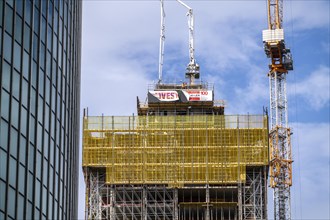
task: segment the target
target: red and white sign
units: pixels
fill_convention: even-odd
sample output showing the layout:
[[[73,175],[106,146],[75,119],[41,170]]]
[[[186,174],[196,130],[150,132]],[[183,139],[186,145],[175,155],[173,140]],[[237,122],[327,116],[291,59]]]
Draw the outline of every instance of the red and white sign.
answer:
[[[183,90],[183,92],[186,97],[188,101],[212,101],[213,99],[213,91],[211,90]]]
[[[179,100],[179,96],[177,91],[149,91],[152,95],[161,101],[175,101]]]

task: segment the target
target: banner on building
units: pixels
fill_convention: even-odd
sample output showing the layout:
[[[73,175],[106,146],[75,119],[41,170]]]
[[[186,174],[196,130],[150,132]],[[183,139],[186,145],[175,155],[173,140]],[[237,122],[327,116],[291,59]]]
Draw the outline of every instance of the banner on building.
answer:
[[[188,102],[189,101],[213,101],[213,91],[209,90],[184,90],[182,91],[185,96]]]
[[[149,92],[152,96],[160,101],[164,101],[166,102],[171,101],[169,102],[173,101],[177,101],[179,100],[179,96],[177,91],[149,91]]]
[[[148,94],[148,101],[149,103],[170,102],[176,102],[174,101],[183,102],[206,101],[213,101],[213,91],[211,90],[162,90],[150,90]]]

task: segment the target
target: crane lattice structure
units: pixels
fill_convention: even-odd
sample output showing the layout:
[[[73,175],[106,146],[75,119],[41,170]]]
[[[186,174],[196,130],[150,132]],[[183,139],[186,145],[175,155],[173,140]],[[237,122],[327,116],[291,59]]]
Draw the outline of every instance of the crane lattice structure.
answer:
[[[263,31],[263,38],[265,53],[271,60],[269,67],[270,70],[268,74],[269,78],[270,92],[270,132],[269,136],[270,146],[270,185],[274,190],[274,220],[282,220],[291,219],[290,188],[292,184],[292,165],[291,142],[291,131],[288,125],[288,111],[286,89],[286,77],[289,70],[293,70],[293,64],[290,49],[286,48],[284,40],[284,32],[282,27],[283,21],[283,0],[267,0],[268,12],[268,29]]]

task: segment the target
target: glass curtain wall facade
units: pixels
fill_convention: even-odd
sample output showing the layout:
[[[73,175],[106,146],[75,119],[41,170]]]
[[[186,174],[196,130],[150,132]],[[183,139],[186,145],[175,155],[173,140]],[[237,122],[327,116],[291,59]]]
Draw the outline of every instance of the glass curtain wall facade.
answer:
[[[81,20],[82,4],[80,0],[0,0],[0,111],[1,116],[0,127],[0,219],[72,219],[77,218],[79,133],[80,67],[81,35]]]

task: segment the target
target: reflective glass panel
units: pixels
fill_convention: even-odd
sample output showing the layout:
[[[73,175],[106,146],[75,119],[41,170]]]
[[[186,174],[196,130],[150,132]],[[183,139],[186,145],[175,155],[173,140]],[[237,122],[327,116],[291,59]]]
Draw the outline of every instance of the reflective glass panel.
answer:
[[[2,83],[1,81],[3,88],[5,88],[9,93],[10,89],[11,84],[10,86],[11,71],[11,67],[8,63],[4,61],[3,64],[2,79]]]

